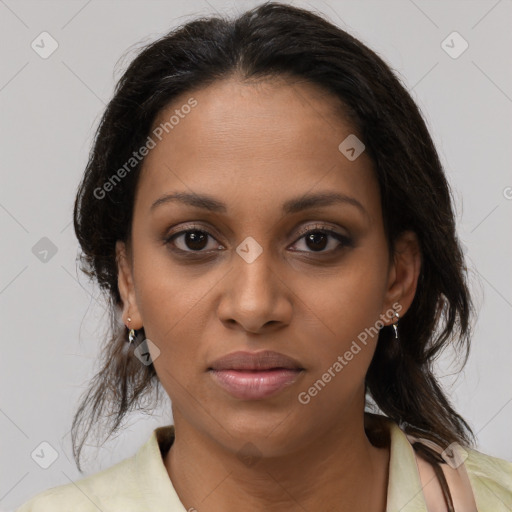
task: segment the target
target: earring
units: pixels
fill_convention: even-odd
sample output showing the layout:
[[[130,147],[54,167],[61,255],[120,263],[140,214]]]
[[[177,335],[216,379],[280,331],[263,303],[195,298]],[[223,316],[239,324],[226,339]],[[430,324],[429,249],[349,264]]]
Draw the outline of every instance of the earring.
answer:
[[[136,337],[136,332],[134,329],[130,329],[128,337],[128,340],[129,344],[133,343]],[[131,321],[131,317],[128,317],[127,320],[128,323],[132,322]],[[129,328],[128,325],[127,328]]]
[[[398,322],[400,317],[398,312],[395,311],[394,314],[396,318],[396,322],[392,324],[394,330],[395,340],[396,341],[398,342],[399,339],[398,334]]]

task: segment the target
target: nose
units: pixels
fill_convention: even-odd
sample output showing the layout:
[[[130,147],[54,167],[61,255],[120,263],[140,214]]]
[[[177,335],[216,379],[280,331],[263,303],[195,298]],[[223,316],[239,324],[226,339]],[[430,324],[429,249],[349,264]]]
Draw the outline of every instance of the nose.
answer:
[[[219,304],[218,311],[219,318],[227,327],[232,329],[237,328],[252,333],[261,333],[273,331],[288,325],[291,319],[293,311],[292,293],[290,284],[286,282],[282,272],[275,260],[273,262],[269,250],[264,250],[254,261],[250,262],[236,254],[234,258],[232,271],[228,274]]]

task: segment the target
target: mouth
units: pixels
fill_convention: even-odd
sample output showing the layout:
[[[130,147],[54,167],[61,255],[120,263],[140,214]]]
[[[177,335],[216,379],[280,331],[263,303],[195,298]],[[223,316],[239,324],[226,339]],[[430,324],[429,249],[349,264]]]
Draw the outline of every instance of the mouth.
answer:
[[[216,383],[233,397],[244,400],[261,400],[275,395],[295,382],[306,370],[294,359],[279,353],[271,351],[264,351],[259,353],[241,352],[234,352],[216,361],[209,366],[208,371]]]

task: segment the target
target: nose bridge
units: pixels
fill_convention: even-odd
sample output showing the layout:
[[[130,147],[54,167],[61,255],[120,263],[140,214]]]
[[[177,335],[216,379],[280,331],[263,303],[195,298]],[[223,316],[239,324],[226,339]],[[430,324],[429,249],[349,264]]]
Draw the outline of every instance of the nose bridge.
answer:
[[[291,312],[291,306],[280,282],[271,249],[260,245],[253,237],[247,237],[236,248],[236,253],[233,259],[233,267],[227,285],[227,289],[221,301],[219,309],[219,315],[223,321],[234,322],[240,325],[246,330],[256,332],[264,326],[271,323],[276,324],[286,323]]]
[[[270,301],[273,292],[272,279],[276,277],[272,271],[272,251],[267,247],[262,246],[255,238],[248,236],[236,248],[236,256],[234,259],[234,284],[236,294],[240,300],[248,301],[248,303],[255,303],[259,301]]]

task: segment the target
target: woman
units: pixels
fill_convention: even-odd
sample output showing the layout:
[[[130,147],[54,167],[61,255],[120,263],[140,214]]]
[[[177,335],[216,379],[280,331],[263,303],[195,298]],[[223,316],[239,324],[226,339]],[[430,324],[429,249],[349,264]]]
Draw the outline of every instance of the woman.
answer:
[[[455,343],[468,358],[472,309],[447,181],[430,136],[417,106],[386,64],[358,40],[309,11],[270,2],[231,20],[212,18],[193,21],[146,47],[125,72],[103,117],[76,200],[73,224],[83,252],[83,267],[111,298],[113,335],[105,350],[104,366],[96,376],[74,419],[73,436],[76,462],[79,468],[81,448],[93,426],[106,419],[113,434],[126,414],[161,386],[172,401],[173,424],[156,429],[137,455],[90,477],[42,493],[21,507],[19,512],[60,510],[209,511],[337,510],[342,511],[510,510],[512,506],[512,463],[475,451],[473,431],[452,406],[433,376],[432,360],[446,344]]]

